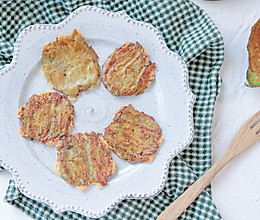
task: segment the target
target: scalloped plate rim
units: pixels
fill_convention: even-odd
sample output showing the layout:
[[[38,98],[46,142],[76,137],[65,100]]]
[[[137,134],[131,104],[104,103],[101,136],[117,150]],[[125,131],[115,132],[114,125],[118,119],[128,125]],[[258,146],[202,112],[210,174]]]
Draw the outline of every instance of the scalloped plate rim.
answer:
[[[158,194],[162,191],[167,179],[166,176],[168,175],[170,163],[174,157],[190,145],[194,137],[193,108],[195,101],[196,97],[192,92],[189,86],[188,81],[188,69],[186,64],[179,55],[175,52],[170,50],[167,46],[164,40],[160,31],[152,25],[148,23],[141,21],[134,20],[123,11],[112,12],[99,8],[95,6],[82,6],[75,10],[62,21],[57,24],[39,24],[31,25],[22,30],[19,34],[16,40],[14,48],[13,57],[12,62],[0,71],[0,77],[4,74],[6,74],[14,68],[19,52],[18,48],[21,40],[26,32],[33,28],[44,27],[56,27],[58,28],[63,25],[66,25],[67,21],[68,21],[78,14],[83,11],[91,11],[100,12],[104,15],[109,15],[121,17],[125,20],[133,25],[137,25],[142,24],[144,28],[148,28],[153,29],[157,37],[161,44],[162,49],[167,55],[178,59],[183,68],[184,72],[184,87],[189,99],[189,104],[190,109],[188,110],[189,114],[188,116],[190,135],[185,143],[178,145],[174,151],[170,155],[167,159],[167,162],[164,169],[165,173],[164,177],[161,182],[160,187],[154,192],[145,193],[147,194],[147,196],[139,195],[121,195],[114,199],[110,204],[106,211],[101,211],[98,213],[91,213],[88,211],[79,207],[68,206],[64,207],[59,207],[54,203],[47,198],[43,196],[34,195],[27,191],[21,182],[18,172],[12,167],[3,161],[0,156],[0,165],[10,172],[13,176],[16,184],[20,191],[26,196],[37,201],[42,202],[50,206],[56,213],[61,214],[62,212],[69,211],[76,212],[92,218],[98,218],[103,216],[110,212],[116,204],[120,203],[123,199],[136,199],[149,198]]]

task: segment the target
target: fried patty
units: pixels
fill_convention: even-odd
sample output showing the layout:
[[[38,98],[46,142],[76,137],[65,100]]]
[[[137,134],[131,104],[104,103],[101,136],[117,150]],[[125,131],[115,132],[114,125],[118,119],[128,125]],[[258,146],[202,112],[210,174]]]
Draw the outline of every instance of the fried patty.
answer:
[[[160,143],[162,140],[162,135],[161,130],[159,126],[155,121],[153,117],[146,114],[142,112],[135,110],[131,104],[130,105],[121,107],[121,109],[116,113],[114,118],[108,127],[105,129],[104,138],[107,142],[110,148],[118,157],[126,160],[130,162],[151,162],[154,158]]]
[[[130,42],[125,42],[120,48],[115,50],[108,58],[103,66],[102,75],[102,80],[104,84],[108,91],[114,95],[119,96],[129,96],[134,94],[137,95],[142,94],[145,90],[155,78],[154,74],[155,64],[151,62],[148,58],[147,52],[138,42],[134,43]]]
[[[86,42],[82,36],[82,34],[75,29],[71,33],[71,35],[60,35],[57,37],[55,42],[48,43],[43,46],[42,57],[42,70],[41,72],[48,82],[51,87],[69,96],[69,98],[73,99],[80,93],[78,92],[97,87],[100,82],[100,68],[98,62],[98,57],[93,49]]]
[[[260,18],[254,25],[251,30],[251,32],[248,43],[247,50],[248,48],[249,58],[249,67],[247,73],[247,77],[249,85],[249,86],[254,87],[259,87],[260,85]]]
[[[56,148],[57,152],[57,162],[55,167],[55,171],[70,185],[75,185],[78,189],[82,190],[90,185],[95,184],[99,188],[107,185],[107,180],[110,175],[114,172],[115,168],[115,163],[113,159],[110,154],[110,151],[108,147],[101,134],[93,132],[91,133],[78,133],[70,135],[65,136],[58,144]]]
[[[74,117],[74,109],[67,97],[56,92],[46,92],[39,95],[33,94],[29,99],[26,104],[19,108],[17,112],[17,116],[22,119],[22,125],[19,130],[21,136],[33,138],[39,141],[48,145],[52,145],[56,143],[59,139],[59,138],[68,133],[73,125]]]

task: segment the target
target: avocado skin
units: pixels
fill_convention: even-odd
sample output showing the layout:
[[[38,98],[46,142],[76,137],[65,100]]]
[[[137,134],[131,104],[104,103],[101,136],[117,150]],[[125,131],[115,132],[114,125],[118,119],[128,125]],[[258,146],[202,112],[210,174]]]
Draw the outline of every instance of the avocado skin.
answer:
[[[247,47],[249,55],[249,67],[247,73],[247,86],[252,87],[260,87],[260,18],[254,25],[251,29],[251,33],[249,39],[248,45]]]

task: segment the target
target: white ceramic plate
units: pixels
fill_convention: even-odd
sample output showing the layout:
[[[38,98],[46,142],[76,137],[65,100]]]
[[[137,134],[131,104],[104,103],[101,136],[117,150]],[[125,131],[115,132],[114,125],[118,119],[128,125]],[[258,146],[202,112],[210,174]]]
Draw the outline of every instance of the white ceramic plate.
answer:
[[[152,196],[160,192],[165,184],[170,161],[178,153],[188,146],[193,136],[193,125],[192,114],[193,104],[195,99],[188,86],[188,73],[186,65],[177,54],[168,49],[159,31],[151,25],[133,20],[123,12],[112,13],[94,7],[84,6],[72,13],[66,20],[56,25],[37,25],[31,26],[22,31],[17,40],[14,51],[14,57],[12,63],[1,71],[0,82],[1,101],[0,116],[1,125],[0,130],[0,164],[12,173],[17,184],[22,193],[29,197],[49,205],[58,213],[65,211],[74,211],[90,217],[101,217],[111,210],[115,204],[126,198],[144,198]],[[48,42],[54,41],[59,34],[69,34],[75,28],[80,31],[88,43],[92,45],[99,57],[100,67],[112,51],[126,41],[140,42],[147,51],[151,60],[156,63],[156,79],[142,95],[126,97],[116,97],[110,94],[104,87],[102,83],[98,88],[81,93],[73,104],[75,108],[75,124],[73,132],[87,132],[94,131],[103,133],[104,129],[113,117],[115,112],[122,104],[126,105],[132,103],[137,110],[142,111],[154,117],[161,127],[164,139],[153,162],[149,164],[131,164],[118,158],[115,154],[112,155],[116,162],[116,171],[109,179],[108,185],[101,189],[92,186],[83,191],[79,191],[74,187],[69,185],[55,173],[53,168],[56,161],[56,152],[54,146],[47,146],[36,141],[21,137],[18,132],[21,122],[16,116],[17,109],[25,103],[31,95],[47,91],[54,91],[48,85],[45,79],[40,75],[42,46]]]

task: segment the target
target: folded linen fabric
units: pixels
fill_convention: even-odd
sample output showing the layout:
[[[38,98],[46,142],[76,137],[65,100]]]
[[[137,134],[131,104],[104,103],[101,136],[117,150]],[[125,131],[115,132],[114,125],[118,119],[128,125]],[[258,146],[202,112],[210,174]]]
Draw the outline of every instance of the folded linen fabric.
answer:
[[[219,90],[221,82],[218,72],[223,60],[223,40],[216,27],[204,11],[188,0],[157,0],[153,1],[145,0],[140,1],[134,0],[119,0],[115,1],[89,0],[56,1],[52,0],[26,1],[1,1],[0,6],[1,13],[0,18],[0,69],[11,63],[14,43],[19,33],[27,26],[39,23],[58,23],[65,19],[72,11],[83,5],[93,5],[111,11],[118,11],[123,10],[134,19],[150,23],[160,30],[169,48],[179,54],[188,66],[190,87],[197,98],[194,107],[194,117],[195,133],[193,142],[187,149],[173,159],[169,169],[168,180],[162,192],[152,198],[136,200],[125,200],[115,206],[113,210],[101,219],[154,219],[193,182],[211,166],[211,145],[210,132],[215,100]],[[33,200],[22,195],[12,179],[5,197],[5,201],[25,212],[32,217],[36,219],[88,219],[77,213],[68,212],[58,215],[48,206]],[[222,219],[212,201],[210,187],[208,187],[182,215],[179,219],[199,219]]]

